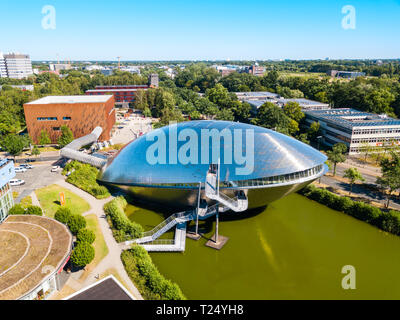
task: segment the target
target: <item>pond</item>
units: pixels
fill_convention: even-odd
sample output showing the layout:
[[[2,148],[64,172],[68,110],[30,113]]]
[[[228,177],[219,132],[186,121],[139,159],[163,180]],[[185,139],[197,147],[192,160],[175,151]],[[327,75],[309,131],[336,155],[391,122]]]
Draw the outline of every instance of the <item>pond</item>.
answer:
[[[227,244],[219,251],[205,246],[206,241],[214,235],[215,219],[200,224],[200,228],[204,233],[204,237],[198,241],[187,239],[185,253],[152,253],[151,257],[163,275],[178,283],[185,295],[190,299],[400,299],[400,278],[397,273],[400,269],[400,238],[381,231],[365,223],[319,204],[297,194],[293,194],[270,205],[265,209],[232,218],[229,213],[222,216],[219,229],[221,235],[229,237]],[[148,230],[160,222],[171,213],[158,210],[146,210],[129,205],[126,212],[130,218],[142,224]],[[344,276],[341,272],[344,265],[354,266],[356,270],[356,290],[344,290],[341,284]],[[163,236],[172,238],[173,232]]]

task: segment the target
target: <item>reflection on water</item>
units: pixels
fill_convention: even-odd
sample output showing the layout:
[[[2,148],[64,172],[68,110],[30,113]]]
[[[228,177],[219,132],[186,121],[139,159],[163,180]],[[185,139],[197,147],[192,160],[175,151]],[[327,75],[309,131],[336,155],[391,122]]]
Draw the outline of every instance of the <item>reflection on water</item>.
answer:
[[[221,217],[220,234],[229,237],[229,241],[221,252],[204,246],[205,242],[213,235],[215,225],[213,219],[200,223],[200,230],[205,233],[203,238],[197,242],[187,238],[185,253],[156,253],[150,254],[161,272],[167,277],[177,282],[189,299],[400,299],[400,280],[397,273],[400,268],[400,238],[383,232],[371,226],[309,200],[297,194],[293,194],[272,204],[264,210],[252,212],[245,218],[241,215],[234,218],[227,213]],[[159,208],[144,209],[130,205],[127,209],[127,213],[130,218],[142,224],[148,230],[155,226],[171,213]],[[343,290],[341,286],[342,275],[341,270],[344,265],[353,265],[357,272],[357,290]],[[172,231],[163,237],[173,237]]]

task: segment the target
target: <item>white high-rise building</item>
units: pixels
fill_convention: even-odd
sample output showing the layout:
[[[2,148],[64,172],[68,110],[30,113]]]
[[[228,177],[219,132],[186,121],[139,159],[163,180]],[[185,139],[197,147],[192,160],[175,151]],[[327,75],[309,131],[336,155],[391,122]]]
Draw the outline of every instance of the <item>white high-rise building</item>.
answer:
[[[0,72],[2,77],[6,76],[7,77],[17,79],[22,79],[31,76],[33,73],[31,60],[29,55],[16,53],[10,53],[8,54],[0,55]],[[6,75],[3,75],[3,71],[2,66],[5,66]],[[3,60],[3,65],[2,63]]]
[[[4,57],[1,51],[0,54],[0,78],[9,76],[7,75],[7,71]]]

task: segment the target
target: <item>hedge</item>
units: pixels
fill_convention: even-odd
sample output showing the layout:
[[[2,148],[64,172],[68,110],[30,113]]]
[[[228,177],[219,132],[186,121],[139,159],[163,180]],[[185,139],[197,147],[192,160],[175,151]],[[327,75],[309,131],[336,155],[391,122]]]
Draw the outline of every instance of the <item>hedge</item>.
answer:
[[[31,205],[26,208],[25,214],[29,215],[33,215],[42,216],[43,214],[43,212],[41,208],[42,207],[36,206]]]
[[[127,202],[124,197],[121,196],[116,198],[104,205],[104,210],[106,213],[108,222],[112,228],[114,237],[117,242],[121,242],[138,238],[142,237],[143,233],[143,227],[139,224],[129,220],[126,215],[124,211],[125,207],[127,206]]]
[[[400,235],[400,212],[393,210],[389,212],[383,211],[378,208],[363,202],[354,201],[347,197],[337,195],[325,189],[320,189],[313,185],[310,185],[299,191],[300,194],[329,207],[330,208],[347,214],[359,220],[364,221],[382,230],[396,235]]]
[[[33,215],[42,216],[43,214],[42,210],[40,207],[31,205],[27,206],[26,208],[20,204],[16,204],[9,210],[8,214],[11,215]]]
[[[92,195],[98,199],[102,199],[107,198],[111,196],[107,188],[103,186],[100,186],[97,182],[97,178],[99,171],[98,169],[88,164],[84,164],[77,161],[72,161],[66,165],[63,171],[64,176],[67,172],[74,171],[67,177],[66,181],[85,191]]]
[[[152,261],[152,259],[144,248],[138,245],[133,245],[131,249],[123,251],[121,255],[121,259],[128,274],[144,298],[148,300],[184,300],[186,299],[178,285],[165,278],[159,271]]]

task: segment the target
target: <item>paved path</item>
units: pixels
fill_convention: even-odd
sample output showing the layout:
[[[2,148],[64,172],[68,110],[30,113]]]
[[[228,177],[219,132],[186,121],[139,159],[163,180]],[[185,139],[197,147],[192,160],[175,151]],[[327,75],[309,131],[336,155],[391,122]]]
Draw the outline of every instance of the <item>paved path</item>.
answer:
[[[112,234],[112,232],[106,219],[103,209],[104,204],[112,200],[111,197],[107,199],[99,200],[87,193],[63,180],[55,181],[55,183],[73,192],[88,202],[91,208],[91,210],[83,214],[85,215],[92,213],[96,214],[102,232],[109,251],[108,255],[95,267],[84,282],[82,287],[85,287],[97,281],[96,275],[100,275],[110,268],[116,269],[119,275],[132,293],[134,297],[141,300],[143,299],[136,287],[133,284],[125,270],[120,257],[122,251],[119,245],[115,240]]]
[[[384,204],[386,203],[386,198],[381,192],[368,189],[359,184],[353,185],[352,195],[355,196]],[[340,189],[345,191],[350,192],[350,185],[347,183],[338,180],[332,177],[328,176],[323,176],[320,180],[323,184],[327,185],[336,189]],[[400,210],[399,197],[393,196],[390,202],[390,207],[396,210]]]

